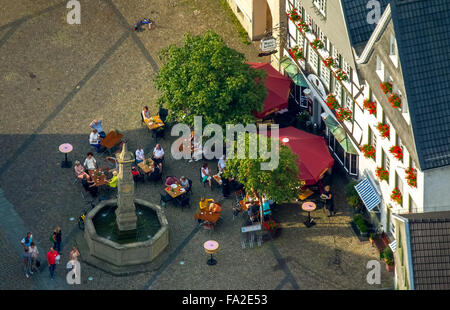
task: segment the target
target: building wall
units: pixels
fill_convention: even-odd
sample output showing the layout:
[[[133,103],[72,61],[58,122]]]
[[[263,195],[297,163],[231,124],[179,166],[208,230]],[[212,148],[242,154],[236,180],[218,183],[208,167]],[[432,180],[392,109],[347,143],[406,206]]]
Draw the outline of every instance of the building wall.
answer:
[[[247,32],[251,40],[253,40],[254,33],[253,32],[253,0],[227,0],[230,7],[243,27]]]
[[[424,171],[424,181],[425,185],[424,196],[424,212],[446,211],[450,211],[450,192],[449,188],[450,180],[450,166],[437,168]]]
[[[396,227],[396,234],[395,238],[397,241],[397,249],[394,253],[395,270],[396,282],[396,289],[401,290],[409,290],[411,285],[410,286],[409,273],[409,264],[407,246],[407,240],[406,236],[405,223],[397,219],[393,219]]]

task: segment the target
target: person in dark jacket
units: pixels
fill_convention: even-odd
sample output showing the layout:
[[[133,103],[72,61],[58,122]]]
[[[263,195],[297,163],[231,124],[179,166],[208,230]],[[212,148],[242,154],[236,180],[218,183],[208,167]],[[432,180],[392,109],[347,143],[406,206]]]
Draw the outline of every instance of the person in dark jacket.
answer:
[[[332,192],[331,194],[331,189],[329,185],[328,185],[324,187],[324,191],[323,195],[326,196],[326,207],[329,212],[329,213],[328,217],[332,217],[331,216],[336,214],[334,206],[334,198]]]

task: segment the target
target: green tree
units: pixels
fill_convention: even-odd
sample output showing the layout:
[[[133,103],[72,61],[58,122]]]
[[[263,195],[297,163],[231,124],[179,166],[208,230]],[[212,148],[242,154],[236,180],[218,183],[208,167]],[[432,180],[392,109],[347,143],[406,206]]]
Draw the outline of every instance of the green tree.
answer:
[[[161,51],[160,59],[165,62],[155,80],[156,87],[162,94],[158,100],[159,104],[164,105],[172,111],[169,116],[173,119],[192,126],[194,122],[194,116],[203,116],[203,124],[214,123],[225,127],[225,123],[240,124],[247,124],[255,121],[251,111],[261,111],[263,107],[263,102],[267,94],[264,84],[265,72],[254,69],[245,63],[244,55],[228,47],[219,35],[211,31],[197,37],[186,33],[182,47],[171,45]]]
[[[235,177],[238,181],[244,185],[246,192],[251,192],[252,189],[256,191],[257,195],[261,196],[262,194],[278,203],[289,202],[297,198],[298,188],[301,184],[297,162],[298,156],[292,152],[290,148],[282,144],[280,144],[278,140],[274,141],[279,153],[279,162],[271,167],[271,170],[261,170],[261,163],[265,162],[269,163],[271,158],[264,158],[260,156],[256,159],[251,159],[249,155],[249,142],[253,135],[259,140],[258,147],[261,145],[261,139],[266,139],[268,147],[268,151],[271,152],[271,138],[262,135],[246,133],[245,141],[238,141],[234,143],[235,152],[232,159],[227,158],[227,163],[224,175],[227,177]],[[246,147],[245,159],[238,158],[237,153],[237,149]]]

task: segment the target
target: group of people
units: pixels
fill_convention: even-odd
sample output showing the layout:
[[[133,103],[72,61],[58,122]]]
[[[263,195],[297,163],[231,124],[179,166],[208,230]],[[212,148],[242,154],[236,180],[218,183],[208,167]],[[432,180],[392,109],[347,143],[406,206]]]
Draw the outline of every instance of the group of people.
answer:
[[[146,173],[138,168],[140,167],[132,166],[131,171],[133,178],[135,182],[144,182],[146,177],[148,181],[157,181],[162,178],[163,168],[164,154],[165,156],[164,150],[160,144],[156,144],[156,145],[152,152],[151,159],[151,171]],[[146,160],[144,150],[142,146],[139,146],[135,153],[135,161],[137,165]]]
[[[26,236],[20,242],[24,249],[23,258],[25,276],[28,278],[35,273],[39,271],[41,265],[40,258],[40,254],[38,249],[33,239],[33,235],[31,232],[27,232]],[[61,255],[61,250],[62,234],[61,229],[58,225],[51,234],[49,240],[53,244],[50,248],[46,255],[46,259],[49,270],[50,278],[52,279],[54,278],[55,266],[59,263]],[[77,248],[73,247],[69,255],[69,260],[78,260],[78,257],[80,254]]]

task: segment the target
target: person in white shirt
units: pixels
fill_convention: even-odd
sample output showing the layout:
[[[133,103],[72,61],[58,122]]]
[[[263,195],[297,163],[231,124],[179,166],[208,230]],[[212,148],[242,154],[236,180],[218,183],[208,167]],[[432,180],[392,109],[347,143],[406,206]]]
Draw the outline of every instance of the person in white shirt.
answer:
[[[83,165],[89,170],[95,170],[97,166],[96,161],[94,157],[92,152],[88,152],[90,153],[87,153],[87,158],[85,160]]]
[[[136,163],[140,163],[140,162],[144,161],[145,157],[143,148],[142,147],[141,145],[136,151],[135,153],[136,155]]]
[[[156,145],[153,151],[153,157],[152,159],[158,164],[162,162],[164,157],[164,151],[160,144],[156,144]]]
[[[205,183],[207,180],[209,183],[209,185],[212,190],[212,186],[211,177],[209,171],[208,164],[206,163],[205,162],[202,166],[201,171],[202,183]]]
[[[226,165],[225,163],[226,159],[225,155],[224,155],[219,159],[218,164],[218,171],[219,173],[223,172],[224,168],[225,170]]]
[[[101,140],[100,135],[99,135],[97,130],[95,129],[94,128],[90,135],[89,140],[90,144],[94,147],[96,148],[97,152],[99,152],[101,148],[100,142]]]

